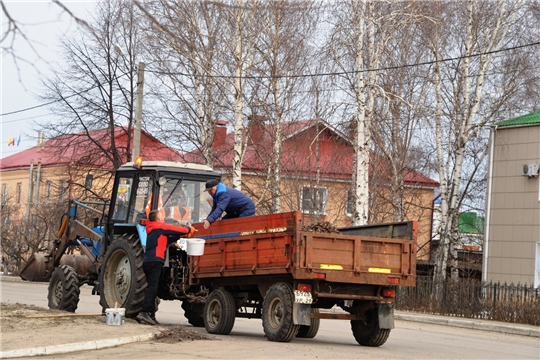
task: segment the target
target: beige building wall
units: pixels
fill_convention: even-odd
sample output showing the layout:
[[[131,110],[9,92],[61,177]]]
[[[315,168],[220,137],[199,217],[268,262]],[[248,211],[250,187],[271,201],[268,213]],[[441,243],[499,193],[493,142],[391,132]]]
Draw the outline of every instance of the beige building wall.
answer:
[[[540,125],[534,126],[507,127],[494,130],[491,178],[491,184],[488,195],[488,210],[489,214],[488,227],[484,249],[487,253],[484,266],[484,280],[505,283],[517,283],[533,285],[535,281],[535,271],[537,282],[540,270],[540,198],[540,186],[538,177],[522,176],[522,164],[540,164]]]
[[[28,202],[32,208],[36,201],[36,177],[38,174],[38,166],[34,163],[33,172],[34,186],[32,190],[32,195],[30,200],[29,197],[30,169],[5,170],[0,173],[2,204],[9,204],[14,211],[11,215],[16,219],[26,216]],[[53,204],[67,200],[67,193],[59,191],[62,187],[67,188],[68,184],[68,177],[64,176],[66,172],[64,167],[52,167],[46,168],[42,167],[39,171],[39,204]]]
[[[405,221],[413,220],[418,221],[418,235],[417,242],[419,251],[417,257],[423,260],[429,259],[432,220],[432,204],[434,193],[432,188],[418,188],[410,187],[405,189]],[[351,226],[351,218],[345,213],[346,203],[346,195],[350,185],[347,181],[321,181],[317,186],[327,188],[327,195],[326,212],[323,216],[306,215],[306,222],[328,221],[338,227]],[[302,180],[283,177],[281,184],[281,212],[299,210],[302,186],[312,184],[312,180],[306,179]],[[269,213],[269,192],[264,191],[264,177],[243,174],[242,178],[243,186],[242,190],[253,198],[257,205],[257,214],[264,214]],[[372,217],[371,223],[383,223],[394,222],[391,206],[387,203],[377,205],[378,213]],[[221,181],[230,186],[232,181],[229,176],[224,175]]]
[[[66,166],[44,166],[40,169],[35,163],[32,172],[33,181],[32,198],[29,200],[30,167],[13,170],[5,170],[0,172],[0,176],[2,203],[10,206],[13,211],[10,215],[13,220],[25,218],[30,202],[30,211],[32,214],[36,201],[37,181],[39,172],[39,206],[47,205],[52,206],[64,203],[65,205],[70,198],[81,198],[81,195],[84,191],[85,176],[90,172],[94,177],[92,190],[103,196],[107,197],[110,193],[112,186],[112,182],[109,186],[110,177],[109,172],[97,169],[90,170],[86,169],[70,169]],[[72,185],[70,189],[70,182]]]

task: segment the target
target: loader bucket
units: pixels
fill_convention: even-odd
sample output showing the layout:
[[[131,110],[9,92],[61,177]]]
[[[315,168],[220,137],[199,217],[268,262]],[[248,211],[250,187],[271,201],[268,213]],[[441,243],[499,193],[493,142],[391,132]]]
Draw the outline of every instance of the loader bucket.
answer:
[[[45,254],[41,254],[35,253],[28,261],[23,268],[19,275],[23,280],[38,282],[48,282],[48,276],[50,276],[50,272],[47,272],[47,262],[48,258]]]
[[[48,282],[50,278],[53,269],[52,260],[48,255],[44,254],[35,253],[29,260],[21,271],[19,276],[24,280],[35,282]],[[92,263],[90,259],[83,255],[78,255],[64,254],[60,260],[60,265],[68,265],[74,268],[78,275],[86,275],[92,270]]]

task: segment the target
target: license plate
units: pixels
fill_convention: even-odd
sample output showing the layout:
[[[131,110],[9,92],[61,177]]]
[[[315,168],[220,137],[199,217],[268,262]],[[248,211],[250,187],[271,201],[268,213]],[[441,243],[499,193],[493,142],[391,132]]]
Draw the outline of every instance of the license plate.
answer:
[[[312,296],[310,292],[306,292],[297,290],[294,291],[295,297],[295,303],[306,304],[312,304],[313,300]]]

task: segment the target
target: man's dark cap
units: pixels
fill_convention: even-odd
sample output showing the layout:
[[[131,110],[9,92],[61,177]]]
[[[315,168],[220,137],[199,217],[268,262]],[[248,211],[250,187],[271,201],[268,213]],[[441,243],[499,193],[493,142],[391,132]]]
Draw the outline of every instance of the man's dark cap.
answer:
[[[214,187],[214,186],[218,185],[218,181],[215,179],[210,179],[212,180],[208,180],[206,183],[205,191],[207,191]]]

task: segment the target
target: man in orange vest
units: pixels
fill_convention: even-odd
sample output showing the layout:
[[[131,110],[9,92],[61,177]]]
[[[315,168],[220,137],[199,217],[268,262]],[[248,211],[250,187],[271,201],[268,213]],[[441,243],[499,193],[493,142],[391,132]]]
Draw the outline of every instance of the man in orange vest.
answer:
[[[176,220],[183,221],[191,221],[191,209],[187,205],[187,199],[185,194],[182,190],[178,195],[171,200],[171,206],[167,206],[167,213],[168,217]]]

